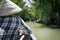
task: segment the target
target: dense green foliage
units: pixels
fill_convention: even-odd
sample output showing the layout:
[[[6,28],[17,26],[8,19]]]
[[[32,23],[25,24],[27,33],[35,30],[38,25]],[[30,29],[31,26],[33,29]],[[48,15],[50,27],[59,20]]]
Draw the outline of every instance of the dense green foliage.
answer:
[[[34,4],[35,5],[30,8],[25,6],[24,7],[25,3],[21,0],[11,0],[14,2],[22,8],[22,11],[18,14],[16,15],[18,15],[24,19],[24,20],[28,20],[32,21],[37,19],[40,18],[40,13],[39,15],[40,10],[39,10],[35,7],[37,4],[36,5]],[[38,12],[38,13],[37,14],[37,12]]]
[[[35,2],[31,8],[29,8],[25,6],[24,7],[25,3],[21,0],[11,0],[14,2],[18,5],[23,9],[18,15],[20,16],[25,20],[35,21],[36,20],[37,22],[38,19],[41,20],[46,24],[50,24],[59,25],[60,23],[59,19],[60,21],[60,0],[34,0],[34,2]]]

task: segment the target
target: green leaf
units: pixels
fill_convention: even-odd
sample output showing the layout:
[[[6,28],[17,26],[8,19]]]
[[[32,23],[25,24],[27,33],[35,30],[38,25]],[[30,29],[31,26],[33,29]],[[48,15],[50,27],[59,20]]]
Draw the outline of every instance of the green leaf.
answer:
[[[0,0],[0,4],[2,1],[3,0]]]

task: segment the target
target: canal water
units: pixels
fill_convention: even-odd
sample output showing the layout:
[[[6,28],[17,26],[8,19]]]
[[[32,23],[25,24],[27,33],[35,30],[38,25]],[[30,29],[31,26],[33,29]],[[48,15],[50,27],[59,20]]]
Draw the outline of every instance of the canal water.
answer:
[[[55,29],[47,28],[43,28],[42,30],[41,28],[39,35],[40,35],[39,39],[40,37],[40,40],[60,40],[60,29]]]

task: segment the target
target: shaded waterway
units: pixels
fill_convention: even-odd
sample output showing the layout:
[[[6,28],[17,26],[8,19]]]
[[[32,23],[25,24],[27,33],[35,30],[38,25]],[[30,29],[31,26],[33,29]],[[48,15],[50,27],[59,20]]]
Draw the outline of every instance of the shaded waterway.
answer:
[[[47,28],[44,26],[40,24],[32,22],[27,22],[27,23],[30,27],[31,28],[33,33],[34,33],[38,40],[60,40],[60,29],[56,28]],[[39,28],[42,27],[43,27],[43,28]],[[45,27],[46,28],[44,28],[44,27]]]
[[[40,40],[60,40],[60,29],[54,29],[48,28],[44,28],[42,29],[41,29],[39,34],[40,36]]]

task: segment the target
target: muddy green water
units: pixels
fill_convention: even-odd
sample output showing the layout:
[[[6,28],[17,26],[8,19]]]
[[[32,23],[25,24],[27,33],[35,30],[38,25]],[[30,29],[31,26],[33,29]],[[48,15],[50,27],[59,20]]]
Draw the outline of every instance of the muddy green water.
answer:
[[[60,40],[60,29],[55,29],[47,28],[43,28],[42,30],[41,28],[39,35],[40,35],[39,39],[40,37],[40,40]]]

